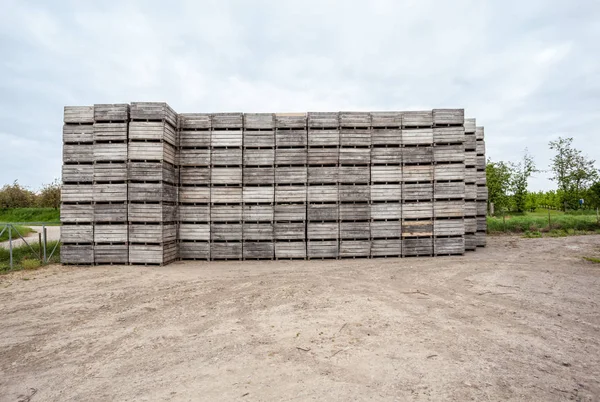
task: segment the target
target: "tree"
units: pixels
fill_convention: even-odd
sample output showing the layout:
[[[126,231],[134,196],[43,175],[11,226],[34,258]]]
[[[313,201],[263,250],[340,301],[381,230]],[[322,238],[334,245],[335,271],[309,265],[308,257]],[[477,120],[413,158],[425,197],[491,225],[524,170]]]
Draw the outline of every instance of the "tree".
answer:
[[[57,209],[60,207],[61,195],[61,186],[59,181],[55,179],[55,181],[49,184],[45,184],[39,194],[37,198],[38,204],[40,207],[44,207]]]
[[[551,179],[557,182],[558,188],[561,195],[561,204],[564,208],[568,205],[572,208],[577,208],[578,204],[578,199],[582,197],[583,193],[593,182],[598,180],[598,170],[594,167],[595,161],[590,159],[583,155],[581,151],[576,149],[572,146],[573,138],[565,138],[559,137],[558,140],[549,142],[549,147],[557,153],[551,160],[550,168],[553,174]]]
[[[516,211],[519,212],[523,212],[527,209],[527,202],[528,200],[527,195],[528,181],[532,174],[537,171],[532,157],[528,152],[526,148],[522,161],[515,164],[511,164],[511,169],[512,173],[510,179],[510,189],[512,193]]]
[[[0,190],[0,208],[17,208],[32,207],[35,202],[35,194],[31,191],[22,186],[15,180],[12,185],[4,185]]]
[[[510,196],[509,198],[510,182],[512,173],[510,165],[509,165],[502,161],[494,162],[488,159],[486,167],[486,179],[488,190],[488,194],[489,202],[494,204],[496,211],[508,210],[510,205]]]

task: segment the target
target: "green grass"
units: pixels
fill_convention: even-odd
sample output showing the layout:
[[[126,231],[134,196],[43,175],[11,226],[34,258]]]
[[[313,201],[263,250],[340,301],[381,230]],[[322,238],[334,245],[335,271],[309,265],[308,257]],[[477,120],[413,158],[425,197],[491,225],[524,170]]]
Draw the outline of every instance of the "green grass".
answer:
[[[600,264],[600,258],[590,257],[583,257],[583,259],[584,259],[595,264]]]
[[[20,226],[15,225],[12,229],[12,239],[17,239],[19,238],[18,234],[15,232],[15,228],[24,238],[27,234],[34,232],[34,230],[28,227]],[[0,231],[1,233],[3,229],[4,233],[0,236],[0,242],[3,242],[9,240],[9,230],[7,227],[5,231],[4,227],[1,223],[0,225]]]
[[[27,269],[35,269],[42,265],[39,259],[39,244],[33,243],[31,245],[34,251],[32,252],[30,248],[26,245],[13,248],[13,271]],[[9,250],[4,248],[0,248],[0,274],[10,272],[10,263]],[[60,247],[59,245],[48,263],[60,263]],[[48,242],[47,254],[48,256],[58,242],[54,241],[52,242]]]
[[[15,208],[13,209],[0,209],[0,222],[12,222],[25,223],[29,222],[50,223],[58,224],[60,221],[60,210],[51,208]]]
[[[546,236],[557,237],[569,235],[579,234],[600,233],[600,226],[597,221],[595,214],[574,214],[555,211],[550,211],[550,224],[548,217],[548,210],[521,214],[507,214],[505,224],[502,217],[487,217],[488,233],[492,234],[497,233],[530,233],[526,236],[532,237],[532,233],[540,233]]]

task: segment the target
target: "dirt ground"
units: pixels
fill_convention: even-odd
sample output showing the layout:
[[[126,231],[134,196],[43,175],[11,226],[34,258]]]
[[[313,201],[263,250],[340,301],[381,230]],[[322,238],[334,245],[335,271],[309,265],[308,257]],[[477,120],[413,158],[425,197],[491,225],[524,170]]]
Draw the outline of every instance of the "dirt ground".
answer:
[[[253,401],[330,400],[334,401],[475,400],[600,400],[600,265],[584,261],[581,256],[600,256],[600,235],[550,239],[488,238],[488,247],[462,257],[284,262],[185,262],[163,267],[52,267],[0,276],[0,401],[118,400],[123,401]]]

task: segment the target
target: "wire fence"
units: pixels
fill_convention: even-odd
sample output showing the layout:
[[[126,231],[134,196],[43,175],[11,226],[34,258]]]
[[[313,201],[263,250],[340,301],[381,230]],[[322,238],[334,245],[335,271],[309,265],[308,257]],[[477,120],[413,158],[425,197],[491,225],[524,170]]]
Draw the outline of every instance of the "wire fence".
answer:
[[[49,242],[48,237],[48,226],[60,226],[60,224],[49,224],[46,222],[11,222],[9,223],[0,223],[0,239],[6,232],[7,236],[7,240],[1,242],[0,247],[8,249],[9,258],[8,265],[8,270],[12,271],[15,266],[14,256],[16,247],[20,247],[25,246],[29,254],[29,257],[39,260],[41,266],[48,263],[54,255],[60,253],[60,240]],[[20,232],[19,228],[24,226],[30,227],[33,226],[38,226],[42,228],[41,232],[38,232],[38,237],[32,236],[25,236]],[[35,249],[36,241],[37,240],[37,250]]]

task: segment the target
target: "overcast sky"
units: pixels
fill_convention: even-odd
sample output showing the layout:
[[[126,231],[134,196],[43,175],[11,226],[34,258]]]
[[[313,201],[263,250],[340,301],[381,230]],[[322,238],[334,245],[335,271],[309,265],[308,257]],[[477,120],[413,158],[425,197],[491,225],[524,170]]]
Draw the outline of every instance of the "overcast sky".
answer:
[[[596,0],[446,0],[292,1],[281,0],[265,1],[42,1],[0,0],[0,185],[17,180],[33,189],[60,177],[63,106],[140,101],[166,101],[178,112],[256,112],[429,109],[439,107],[459,107],[485,127],[488,156],[495,160],[517,160],[527,146],[541,168],[547,168],[550,156],[547,142],[560,136],[572,136],[587,155],[600,161],[600,2]],[[554,188],[543,173],[530,181],[532,190]]]

